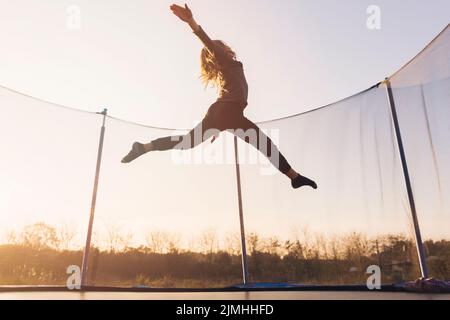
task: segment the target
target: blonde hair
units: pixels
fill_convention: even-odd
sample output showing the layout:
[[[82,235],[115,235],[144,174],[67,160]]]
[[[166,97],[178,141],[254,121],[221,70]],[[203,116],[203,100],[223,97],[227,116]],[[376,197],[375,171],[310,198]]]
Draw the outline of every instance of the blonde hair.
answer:
[[[204,47],[201,52],[201,79],[206,88],[210,84],[218,89],[223,89],[224,83],[222,72],[220,70],[220,66],[213,52],[211,52],[208,48]],[[221,50],[225,51],[234,61],[236,58],[236,54],[227,44],[220,40],[213,40],[214,44]]]

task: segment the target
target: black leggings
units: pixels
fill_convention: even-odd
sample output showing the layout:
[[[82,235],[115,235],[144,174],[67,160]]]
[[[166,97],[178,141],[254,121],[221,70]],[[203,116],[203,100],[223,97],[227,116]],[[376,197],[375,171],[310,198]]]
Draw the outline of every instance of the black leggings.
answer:
[[[152,142],[153,146],[156,151],[165,151],[174,149],[185,150],[191,149],[208,140],[219,133],[226,130],[232,130],[232,133],[246,142],[252,145],[265,155],[276,168],[284,174],[288,173],[291,167],[284,156],[280,152],[271,139],[260,130],[257,125],[245,117],[243,113],[245,106],[230,102],[215,102],[209,109],[207,114],[200,124],[198,125],[187,134],[182,136],[171,136],[158,139]]]

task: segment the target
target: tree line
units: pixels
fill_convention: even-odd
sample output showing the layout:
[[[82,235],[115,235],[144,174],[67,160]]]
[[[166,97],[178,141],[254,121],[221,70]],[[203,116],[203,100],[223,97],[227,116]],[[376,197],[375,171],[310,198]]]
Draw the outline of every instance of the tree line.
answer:
[[[251,282],[267,282],[305,284],[365,284],[367,277],[366,270],[369,265],[380,265],[383,283],[394,283],[416,279],[420,275],[417,261],[415,245],[412,239],[402,234],[369,237],[361,233],[354,233],[328,238],[321,235],[312,235],[305,230],[301,239],[281,240],[276,237],[262,237],[255,233],[248,234],[247,239]],[[108,245],[103,248],[92,247],[88,280],[91,285],[104,286],[144,286],[169,288],[176,287],[223,287],[242,283],[240,244],[238,235],[230,235],[225,238],[223,245],[219,246],[217,234],[212,230],[206,232],[199,237],[196,245],[189,248],[181,248],[181,236],[165,232],[155,231],[148,234],[146,244],[135,248],[129,245],[129,236],[120,232],[120,228],[112,228],[108,234]],[[64,285],[67,279],[66,268],[71,265],[81,266],[83,251],[70,245],[77,233],[67,228],[57,228],[41,222],[25,227],[20,231],[9,233],[4,244],[0,246],[0,285]],[[425,246],[432,276],[445,280],[449,279],[450,255],[450,241],[444,240],[439,241],[427,240]]]

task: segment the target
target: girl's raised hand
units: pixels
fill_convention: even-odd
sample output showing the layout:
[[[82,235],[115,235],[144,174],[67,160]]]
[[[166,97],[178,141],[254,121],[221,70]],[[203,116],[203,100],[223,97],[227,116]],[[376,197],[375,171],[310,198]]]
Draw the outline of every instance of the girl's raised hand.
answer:
[[[170,8],[175,15],[180,19],[183,21],[188,23],[192,21],[193,20],[193,16],[192,12],[188,6],[189,5],[185,4],[185,7],[179,6],[180,5],[173,4]]]

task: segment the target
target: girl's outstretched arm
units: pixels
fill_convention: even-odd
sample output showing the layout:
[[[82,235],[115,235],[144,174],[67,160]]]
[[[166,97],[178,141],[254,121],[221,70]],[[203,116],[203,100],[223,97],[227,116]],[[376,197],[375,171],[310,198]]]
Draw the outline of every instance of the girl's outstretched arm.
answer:
[[[175,15],[184,22],[186,22],[191,28],[194,32],[198,32],[200,28],[200,27],[196,22],[193,16],[193,14],[191,10],[186,3],[184,7],[183,7],[173,4],[170,8]]]
[[[191,10],[186,3],[184,7],[173,4],[170,8],[175,15],[184,22],[188,24],[196,35],[198,36],[203,43],[216,57],[219,62],[229,60],[229,57],[224,51],[217,47],[207,34],[205,33],[203,29],[195,20],[193,14]]]

